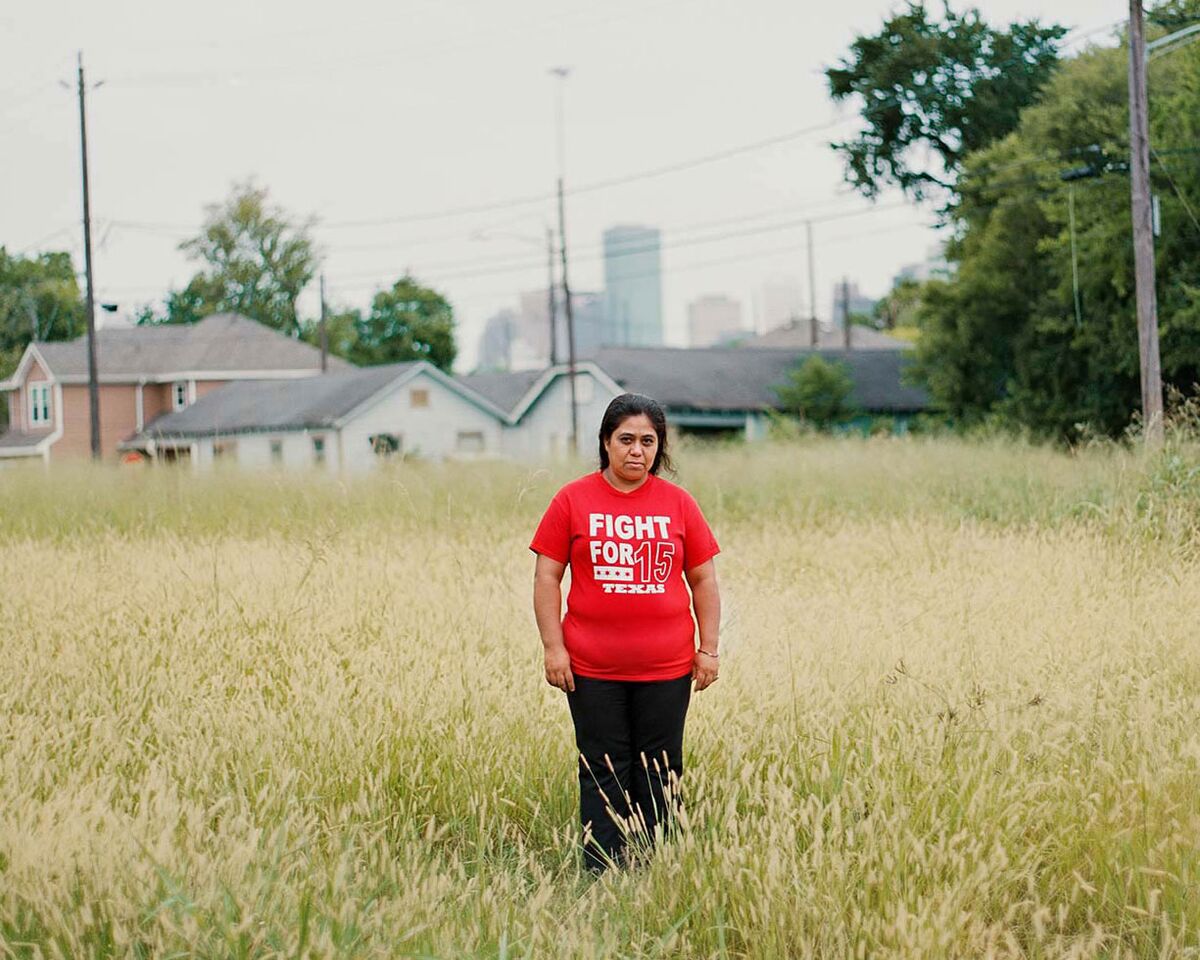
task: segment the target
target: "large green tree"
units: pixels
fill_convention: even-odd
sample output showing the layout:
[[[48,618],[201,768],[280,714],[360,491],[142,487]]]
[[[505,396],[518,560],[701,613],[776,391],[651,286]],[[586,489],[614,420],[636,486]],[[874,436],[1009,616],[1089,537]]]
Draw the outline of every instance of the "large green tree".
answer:
[[[818,426],[826,427],[850,417],[854,412],[850,399],[853,389],[853,381],[847,365],[839,361],[829,361],[814,353],[809,355],[790,371],[786,382],[774,389],[784,410]]]
[[[33,340],[62,340],[75,338],[86,330],[85,311],[70,254],[65,252],[46,253],[31,257],[10,254],[0,246],[0,379],[11,374],[28,343]],[[0,422],[6,422],[7,415],[0,397]]]
[[[1126,428],[1139,405],[1139,366],[1135,316],[1128,156],[1127,49],[1091,50],[1066,63],[1009,137],[967,158],[953,215],[956,238],[949,251],[959,270],[951,280],[925,286],[918,372],[938,404],[963,420],[998,418],[1048,436],[1072,438],[1081,428],[1114,434]],[[1200,376],[1200,168],[1196,163],[1200,107],[1200,48],[1192,45],[1150,64],[1150,106],[1153,188],[1160,201],[1162,229],[1156,256],[1162,363],[1165,382],[1189,393]]]
[[[296,307],[297,297],[314,276],[318,259],[310,233],[311,221],[299,221],[270,201],[267,189],[249,182],[236,185],[225,202],[208,206],[202,232],[180,244],[180,249],[205,265],[182,290],[170,292],[161,311],[147,310],[141,317],[143,322],[191,323],[215,312],[238,312],[282,332],[298,336],[301,326]]]
[[[925,3],[910,1],[905,8],[887,19],[878,33],[856,37],[841,63],[825,71],[833,100],[857,99],[863,128],[854,137],[831,145],[844,158],[846,179],[867,197],[876,197],[887,186],[898,186],[916,199],[954,187],[964,157],[994,142],[1016,128],[1021,110],[1034,102],[1058,63],[1058,43],[1066,33],[1064,27],[1029,21],[998,29],[989,26],[975,8],[956,14],[947,3],[941,20],[931,16]]]
[[[453,308],[443,295],[418,283],[413,277],[406,275],[390,287],[375,294],[369,311],[357,320],[357,339],[351,359],[360,364],[386,363],[410,360],[428,360],[445,371],[450,369],[456,356]]]

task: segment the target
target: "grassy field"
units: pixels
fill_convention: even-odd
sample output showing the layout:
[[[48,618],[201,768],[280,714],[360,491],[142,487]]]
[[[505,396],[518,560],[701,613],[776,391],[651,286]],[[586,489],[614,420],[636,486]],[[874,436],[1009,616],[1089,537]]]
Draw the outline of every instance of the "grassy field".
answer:
[[[1200,957],[1200,453],[1182,444],[1150,457],[1109,445],[1068,453],[1005,442],[870,439],[680,451],[680,480],[697,495],[725,550],[718,562],[724,605],[722,680],[693,700],[686,745],[688,815],[681,836],[640,869],[589,880],[577,864],[573,741],[564,695],[545,685],[530,604],[532,560],[525,547],[544,505],[572,468],[408,466],[363,480],[124,472],[5,471],[0,483],[0,957]]]

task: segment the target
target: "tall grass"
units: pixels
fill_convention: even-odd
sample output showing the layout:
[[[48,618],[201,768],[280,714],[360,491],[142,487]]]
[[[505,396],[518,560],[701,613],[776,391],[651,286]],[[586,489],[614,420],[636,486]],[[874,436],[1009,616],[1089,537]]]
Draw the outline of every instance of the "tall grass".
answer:
[[[1200,591],[1200,456],[1184,444],[1148,457],[1105,446],[1069,454],[1007,442],[843,440],[681,451],[681,480],[697,494],[725,549],[718,563],[725,609],[721,681],[693,699],[686,744],[686,820],[680,835],[643,867],[590,881],[577,864],[573,746],[565,700],[544,683],[530,605],[529,535],[547,501],[572,467],[409,467],[364,479],[88,471],[0,473],[0,956],[396,957],[1180,957],[1200,955],[1200,662],[1194,610]]]

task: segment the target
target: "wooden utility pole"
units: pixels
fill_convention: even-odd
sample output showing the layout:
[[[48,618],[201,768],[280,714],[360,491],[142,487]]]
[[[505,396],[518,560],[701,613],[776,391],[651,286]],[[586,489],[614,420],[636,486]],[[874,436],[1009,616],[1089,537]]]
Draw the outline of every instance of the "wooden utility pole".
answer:
[[[552,367],[557,362],[558,354],[556,315],[557,311],[554,268],[555,257],[554,232],[552,227],[546,226],[546,235],[548,262],[548,311],[549,333],[549,362]]]
[[[80,125],[84,251],[86,282],[85,318],[86,322],[90,431],[90,445],[92,460],[101,459],[100,418],[95,321],[95,294],[92,252],[85,95],[86,85],[81,50],[78,54],[78,93]]]
[[[806,226],[808,265],[808,279],[810,298],[810,348],[816,350],[819,344],[819,333],[816,306],[815,271],[815,252],[814,248],[812,222],[807,220]]]
[[[844,350],[851,351],[851,329],[849,295],[849,279],[844,277],[841,286],[842,315],[843,323]]]
[[[328,343],[327,320],[327,310],[325,286],[325,276],[322,271],[319,279],[320,299],[319,343],[320,349],[320,368],[322,373],[326,373],[328,368]]]
[[[562,286],[565,310],[568,347],[568,373],[570,396],[571,420],[570,449],[573,456],[578,456],[579,451],[578,434],[578,408],[576,374],[576,354],[572,304],[568,276],[568,258],[565,226],[564,193],[563,178],[558,177],[558,209],[562,275]]]
[[[1143,28],[1142,0],[1130,0],[1128,39],[1129,47],[1129,98],[1131,157],[1131,193],[1135,274],[1135,290],[1141,381],[1142,412],[1146,443],[1158,445],[1163,439],[1163,403],[1156,303],[1154,249],[1149,178],[1149,142],[1146,76],[1146,51]]]

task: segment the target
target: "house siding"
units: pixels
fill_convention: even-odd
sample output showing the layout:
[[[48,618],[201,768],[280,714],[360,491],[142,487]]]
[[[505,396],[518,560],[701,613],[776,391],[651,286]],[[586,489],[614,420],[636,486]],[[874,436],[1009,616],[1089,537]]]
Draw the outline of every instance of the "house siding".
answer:
[[[508,429],[504,438],[504,454],[510,458],[540,460],[564,456],[568,452],[571,427],[569,377],[560,374],[543,392],[516,426]],[[578,388],[591,391],[591,400],[578,405],[579,453],[589,458],[597,447],[597,438],[605,409],[616,394],[586,370],[576,373]],[[590,388],[583,385],[584,380],[590,382]]]
[[[370,436],[382,433],[390,433],[402,438],[402,453],[437,460],[448,458],[488,458],[502,455],[502,425],[498,418],[471,403],[423,370],[399,387],[389,392],[344,426],[341,438],[345,469],[357,471],[369,469],[382,459],[372,451]],[[456,449],[459,432],[482,433],[483,449],[472,454]],[[428,406],[412,407],[410,397],[413,389],[428,391]]]
[[[99,389],[101,456],[106,459],[115,459],[117,455],[116,445],[136,430],[136,386],[122,385],[101,385]],[[90,456],[90,408],[88,387],[84,385],[63,385],[62,390],[63,435],[51,448],[51,459],[70,459]]]

